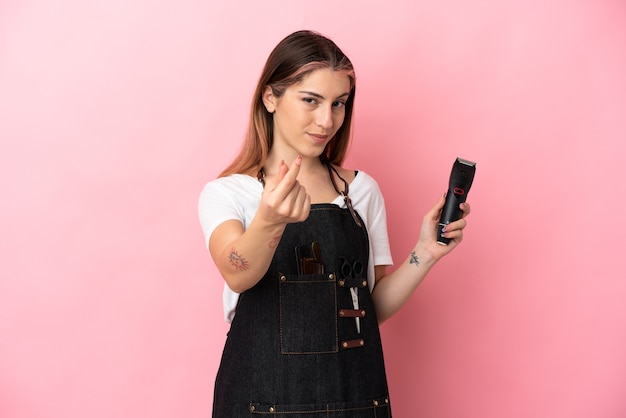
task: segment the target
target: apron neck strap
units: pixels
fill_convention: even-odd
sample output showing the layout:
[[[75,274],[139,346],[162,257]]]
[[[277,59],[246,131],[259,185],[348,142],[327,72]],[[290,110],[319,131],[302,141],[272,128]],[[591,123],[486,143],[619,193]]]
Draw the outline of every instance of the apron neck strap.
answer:
[[[343,196],[345,203],[351,214],[356,224],[360,227],[362,227],[362,223],[359,217],[353,207],[351,200],[348,195],[349,189],[349,184],[338,172],[332,164],[328,161],[321,160],[327,167],[332,184],[337,193]],[[337,186],[334,174],[343,182],[344,186],[344,190],[340,191]]]

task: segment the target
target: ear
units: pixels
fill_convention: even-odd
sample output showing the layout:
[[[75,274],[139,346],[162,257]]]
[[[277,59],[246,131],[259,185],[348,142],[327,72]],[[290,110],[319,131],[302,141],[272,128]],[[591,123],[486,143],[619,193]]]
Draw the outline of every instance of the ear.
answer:
[[[262,98],[264,105],[269,113],[274,113],[274,112],[276,108],[276,98],[273,93],[272,88],[269,86],[265,86],[265,87],[262,94]]]

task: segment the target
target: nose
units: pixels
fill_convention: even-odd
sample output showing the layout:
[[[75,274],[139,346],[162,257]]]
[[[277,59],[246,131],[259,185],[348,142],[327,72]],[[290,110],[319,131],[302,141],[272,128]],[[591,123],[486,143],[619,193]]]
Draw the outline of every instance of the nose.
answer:
[[[316,124],[321,127],[327,130],[332,129],[334,121],[333,116],[332,106],[322,106],[317,110],[316,119]]]

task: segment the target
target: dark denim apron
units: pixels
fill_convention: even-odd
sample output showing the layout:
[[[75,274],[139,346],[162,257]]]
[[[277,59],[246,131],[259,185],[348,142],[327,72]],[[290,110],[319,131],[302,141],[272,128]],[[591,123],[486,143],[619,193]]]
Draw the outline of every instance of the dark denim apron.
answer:
[[[258,284],[240,295],[234,318],[229,331],[215,385],[213,417],[220,418],[271,416],[289,418],[389,418],[391,414],[379,329],[366,277],[369,251],[367,231],[357,214],[333,204],[313,204],[308,220],[287,226],[268,271]],[[307,251],[315,241],[319,244],[318,253],[324,266],[324,274],[298,274],[299,259],[315,256]],[[358,310],[354,307],[351,287],[358,292]]]

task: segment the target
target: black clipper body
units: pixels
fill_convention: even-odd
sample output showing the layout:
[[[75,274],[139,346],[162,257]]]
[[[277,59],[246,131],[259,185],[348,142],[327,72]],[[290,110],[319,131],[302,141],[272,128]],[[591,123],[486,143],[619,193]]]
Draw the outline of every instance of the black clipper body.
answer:
[[[460,208],[460,204],[466,201],[468,193],[471,187],[474,177],[477,163],[459,158],[458,157],[453,165],[450,177],[448,190],[446,196],[446,200],[442,211],[437,233],[437,242],[442,245],[446,245],[450,242],[449,238],[442,237],[442,231],[443,227],[450,223],[460,219],[462,212]]]

